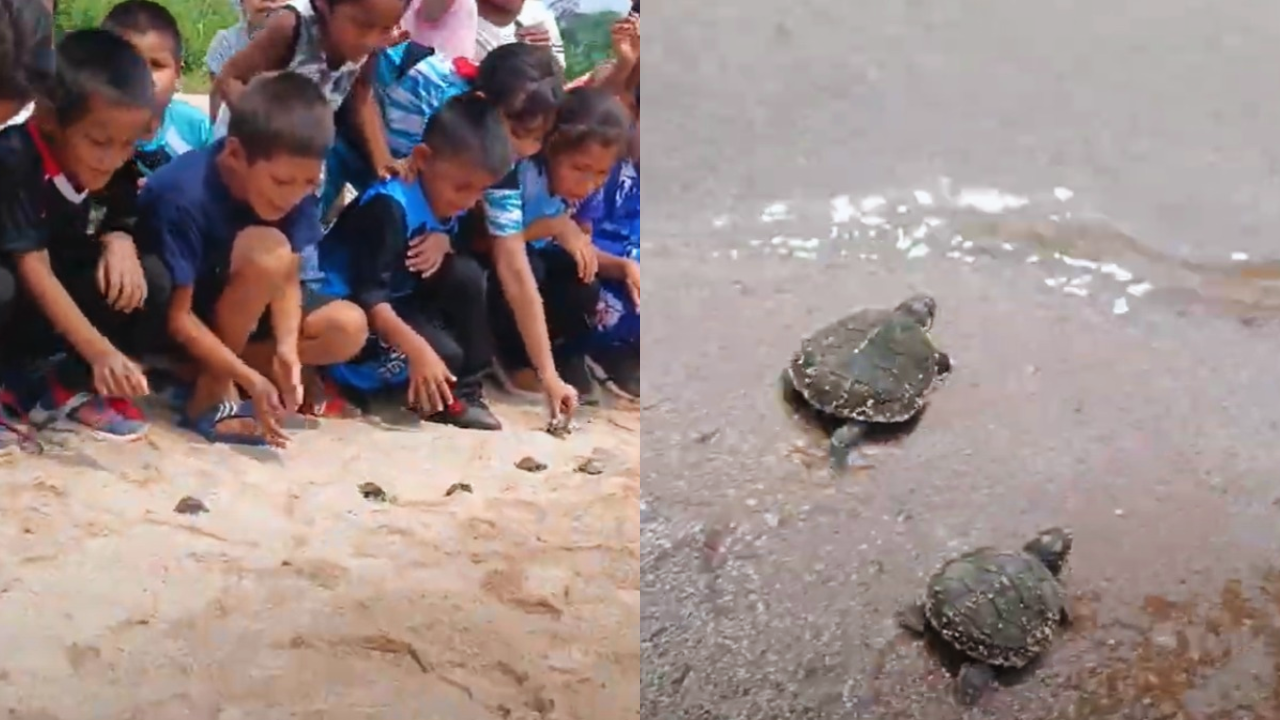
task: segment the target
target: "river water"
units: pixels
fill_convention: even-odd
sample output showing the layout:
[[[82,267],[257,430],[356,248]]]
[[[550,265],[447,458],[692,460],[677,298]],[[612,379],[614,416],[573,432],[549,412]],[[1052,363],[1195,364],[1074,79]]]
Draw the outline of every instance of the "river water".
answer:
[[[1267,67],[1280,59],[1280,8],[1261,2],[1083,2],[868,5],[812,0],[777,6],[708,0],[650,14],[646,27],[649,121],[643,479],[643,718],[697,720],[895,718],[1176,718],[1206,720],[1280,717],[1280,492],[1276,366],[1280,276],[1277,129],[1280,111]],[[1077,539],[1065,580],[1078,617],[1041,663],[968,711],[955,706],[948,670],[928,648],[896,630],[891,616],[945,557],[979,545],[1017,545],[1050,524],[1071,526]],[[935,338],[957,367],[913,432],[870,448],[874,468],[832,476],[823,463],[824,437],[778,399],[776,375],[804,333],[855,307],[890,304],[923,290],[939,300]]]

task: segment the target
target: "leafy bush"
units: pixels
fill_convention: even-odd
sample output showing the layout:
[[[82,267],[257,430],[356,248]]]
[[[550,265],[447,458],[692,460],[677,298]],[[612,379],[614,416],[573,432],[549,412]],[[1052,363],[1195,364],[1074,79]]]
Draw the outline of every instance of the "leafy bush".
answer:
[[[567,79],[574,79],[593,70],[601,62],[611,58],[612,54],[610,31],[613,23],[623,16],[613,12],[599,12],[587,14],[571,14],[560,18],[559,23],[565,46],[567,68],[565,74]]]
[[[204,59],[209,44],[217,31],[234,25],[239,19],[233,0],[156,0],[169,9],[178,21],[184,44],[184,69],[187,79],[185,90],[192,91],[207,87]],[[59,32],[96,27],[117,0],[59,0],[56,19]]]

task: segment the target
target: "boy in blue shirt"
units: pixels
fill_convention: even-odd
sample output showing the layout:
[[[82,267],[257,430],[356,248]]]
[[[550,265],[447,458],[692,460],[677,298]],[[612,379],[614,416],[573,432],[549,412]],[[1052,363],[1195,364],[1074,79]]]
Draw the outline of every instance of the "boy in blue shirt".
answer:
[[[174,159],[149,178],[140,196],[140,233],[156,244],[173,278],[173,298],[168,311],[168,328],[175,341],[193,358],[199,373],[182,422],[210,441],[282,447],[289,441],[280,424],[284,414],[303,404],[303,369],[346,361],[359,351],[368,333],[362,312],[354,305],[302,288],[298,254],[313,247],[322,237],[316,189],[320,183],[322,164],[333,139],[333,115],[321,90],[309,79],[292,71],[255,78],[242,94],[225,139]],[[246,389],[252,400],[240,402],[236,386]]]
[[[343,387],[368,393],[408,383],[407,406],[426,420],[470,429],[499,430],[502,425],[483,401],[481,378],[492,362],[483,271],[474,258],[454,253],[451,239],[458,217],[475,205],[483,194],[513,163],[514,156],[500,108],[476,93],[452,97],[428,120],[420,142],[411,153],[415,180],[388,179],[375,184],[343,212],[320,248],[320,265],[325,274],[322,284],[324,292],[353,299],[366,313],[374,336],[357,360],[328,369],[331,377]],[[428,238],[416,247],[423,268],[418,274],[406,268],[410,242],[424,235]]]
[[[134,161],[144,179],[173,159],[191,150],[205,147],[212,142],[212,128],[207,115],[188,103],[173,97],[182,71],[182,38],[176,19],[165,7],[152,0],[124,0],[111,8],[102,23],[102,28],[114,32],[130,42],[151,68],[158,113],[151,135],[137,144]]]

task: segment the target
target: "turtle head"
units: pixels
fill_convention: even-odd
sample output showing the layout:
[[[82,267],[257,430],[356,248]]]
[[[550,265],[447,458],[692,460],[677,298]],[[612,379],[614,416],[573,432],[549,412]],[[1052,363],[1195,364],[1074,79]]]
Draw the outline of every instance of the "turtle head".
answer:
[[[897,306],[896,311],[905,315],[913,320],[926,330],[931,329],[937,310],[936,300],[932,297],[924,294],[916,294],[904,301]]]
[[[1042,531],[1033,539],[1022,546],[1025,552],[1035,557],[1056,576],[1062,571],[1072,547],[1072,535],[1068,530],[1057,527],[1053,527]]]

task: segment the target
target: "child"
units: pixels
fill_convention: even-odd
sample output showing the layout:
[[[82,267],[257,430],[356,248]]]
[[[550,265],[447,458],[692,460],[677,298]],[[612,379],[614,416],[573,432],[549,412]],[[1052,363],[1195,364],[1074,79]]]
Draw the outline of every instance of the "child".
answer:
[[[596,333],[586,361],[598,382],[618,395],[634,400],[640,397],[639,273],[640,209],[639,94],[638,87],[631,102],[635,122],[627,155],[615,167],[609,179],[596,195],[590,215],[594,242],[599,258],[599,273],[604,279],[596,317]]]
[[[324,289],[332,294],[351,297],[366,311],[374,336],[359,360],[329,369],[332,377],[341,385],[367,393],[408,382],[408,406],[426,420],[472,429],[497,430],[502,426],[483,401],[481,377],[492,364],[483,270],[472,257],[452,253],[451,236],[458,216],[475,206],[484,191],[510,169],[514,160],[501,112],[478,94],[465,94],[449,100],[431,117],[412,155],[416,180],[387,179],[375,185],[344,211],[320,248],[321,269],[325,272]],[[431,265],[420,275],[405,268],[410,241],[428,233],[424,252],[430,253]]]
[[[190,104],[174,97],[182,66],[182,40],[177,21],[167,9],[153,0],[124,0],[112,8],[104,18],[101,26],[128,40],[149,64],[155,89],[156,107],[159,113],[149,137],[137,145],[134,161],[143,177],[147,177],[176,157],[191,150],[206,147],[211,141],[211,125],[206,115]]]
[[[128,356],[156,350],[155,341],[163,335],[169,280],[161,262],[132,237],[139,175],[127,162],[154,119],[154,100],[150,69],[127,41],[103,29],[68,33],[57,48],[55,80],[38,100],[32,120],[0,131],[0,176],[5,178],[0,200],[0,272],[19,281],[11,306],[0,313],[10,317],[3,336],[23,343],[4,342],[10,360],[44,359],[68,344],[71,352],[53,367],[42,396],[29,415],[40,426],[69,420],[104,438],[133,440],[144,432],[147,424],[128,398],[149,393],[144,371]]]
[[[447,100],[465,92],[477,91],[500,109],[518,158],[538,152],[563,94],[561,75],[545,49],[519,44],[505,46],[488,55],[477,69],[468,61],[435,54],[430,48],[408,41],[379,52],[373,62],[375,98],[383,122],[365,129],[363,136],[354,129],[346,133],[340,124],[339,137],[330,159],[326,181],[325,208],[336,200],[342,187],[349,183],[360,193],[379,178],[376,169],[390,167],[407,160],[420,142],[427,119]]]
[[[175,341],[189,353],[200,371],[182,423],[212,442],[284,447],[289,442],[281,427],[282,414],[302,404],[302,368],[345,362],[361,348],[368,331],[358,307],[303,289],[299,279],[297,253],[315,245],[322,237],[315,189],[320,181],[321,166],[333,137],[333,115],[323,94],[309,78],[289,72],[255,78],[240,96],[225,139],[177,158],[150,178],[141,194],[142,234],[156,242],[173,277],[174,291],[168,314],[168,328]],[[240,403],[235,385],[245,389],[252,399]]]
[[[542,153],[521,161],[502,183],[485,193],[485,211],[489,234],[494,238],[491,253],[498,282],[490,287],[497,356],[496,367],[506,386],[517,392],[535,392],[540,385],[555,410],[560,402],[572,407],[580,395],[590,400],[594,386],[583,357],[594,325],[600,285],[595,281],[597,254],[590,241],[589,222],[576,223],[573,214],[579,204],[602,186],[625,148],[631,124],[621,103],[609,92],[587,87],[570,91],[561,105]]]
[[[432,48],[449,57],[471,59],[475,53],[478,16],[476,0],[412,0],[402,23],[408,32],[410,41]]]
[[[477,0],[480,17],[477,30],[475,61],[481,62],[487,54],[504,45],[519,42],[549,48],[562,73],[566,66],[564,43],[555,15],[543,0]]]
[[[53,15],[50,3],[31,0],[0,0],[0,127],[23,121],[37,90],[51,77],[53,70]]]
[[[209,122],[217,119],[222,103],[216,91],[216,81],[224,66],[231,57],[248,45],[249,41],[261,30],[270,13],[282,6],[281,0],[238,0],[237,6],[241,19],[235,26],[216,31],[207,49],[205,63],[211,80],[215,85],[209,97]]]
[[[222,135],[246,83],[264,73],[289,70],[311,78],[322,91],[332,111],[336,111],[352,95],[352,114],[357,123],[376,122],[368,74],[360,71],[367,57],[386,43],[395,31],[405,11],[407,0],[291,0],[279,12],[271,13],[263,27],[244,48],[227,60],[217,78],[215,90],[225,106],[216,121],[215,134]]]

